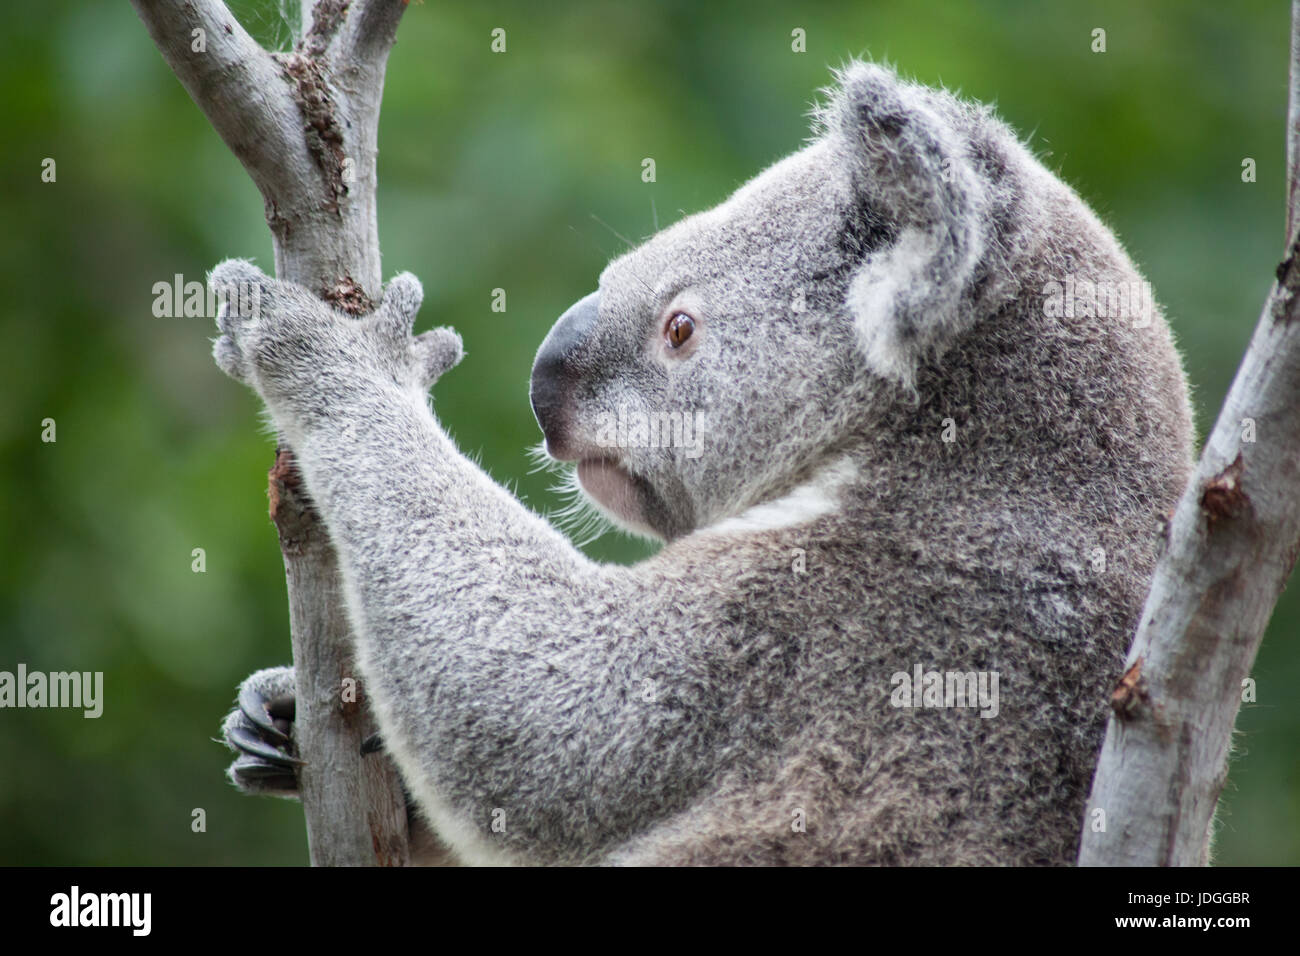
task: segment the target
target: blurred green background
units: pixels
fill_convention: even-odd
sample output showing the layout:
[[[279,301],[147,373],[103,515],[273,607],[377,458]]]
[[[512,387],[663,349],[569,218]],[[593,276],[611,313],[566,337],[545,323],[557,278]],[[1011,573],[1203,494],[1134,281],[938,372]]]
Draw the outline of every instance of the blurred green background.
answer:
[[[455,323],[470,358],[438,387],[438,411],[466,450],[537,509],[554,510],[553,477],[531,473],[525,450],[539,439],[525,392],[533,353],[556,316],[593,288],[601,266],[629,240],[724,199],[736,186],[805,140],[807,108],[832,66],[855,54],[890,59],[905,72],[991,102],[1115,229],[1154,284],[1187,357],[1202,433],[1212,422],[1261,308],[1282,243],[1288,14],[1283,3],[853,3],[423,3],[408,10],[389,67],[380,138],[380,224],[386,276],[407,268],[424,279],[423,325]],[[212,739],[243,675],[289,658],[282,564],[263,493],[272,451],[253,396],[220,375],[209,358],[210,320],[153,316],[154,282],[199,279],[223,257],[248,255],[270,270],[271,248],[259,194],[168,70],[125,0],[7,0],[0,12],[4,283],[0,322],[9,362],[0,386],[0,669],[104,671],[106,704],[98,721],[67,710],[0,710],[0,864],[301,863],[307,859],[301,810],[290,802],[241,798],[222,778],[230,755]],[[1258,703],[1243,708],[1218,843],[1221,864],[1300,863],[1299,600],[1285,594],[1257,661]],[[275,4],[248,0],[232,8],[268,44],[288,38]],[[609,534],[587,547],[596,556],[631,561],[645,549]],[[490,53],[489,33],[507,29],[507,53]],[[642,184],[640,160],[655,157],[658,182]],[[57,420],[57,444],[40,442],[41,420]],[[1091,30],[1106,29],[1107,52],[1091,53]],[[791,52],[793,28],[807,30],[807,53]],[[489,310],[495,287],[507,289],[508,311]],[[194,807],[207,810],[207,832],[190,831]],[[1242,183],[1243,158],[1257,160],[1257,182]],[[194,547],[206,549],[206,573],[191,572]],[[44,158],[56,159],[57,182],[41,182]]]

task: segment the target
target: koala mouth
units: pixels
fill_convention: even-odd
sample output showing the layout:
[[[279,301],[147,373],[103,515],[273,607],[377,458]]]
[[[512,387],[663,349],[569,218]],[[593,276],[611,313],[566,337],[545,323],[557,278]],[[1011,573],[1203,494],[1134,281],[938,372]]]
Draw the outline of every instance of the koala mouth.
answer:
[[[635,531],[643,533],[654,533],[645,520],[643,501],[639,481],[616,461],[608,457],[580,459],[576,468],[576,474],[579,485],[601,510],[605,512],[615,521]]]

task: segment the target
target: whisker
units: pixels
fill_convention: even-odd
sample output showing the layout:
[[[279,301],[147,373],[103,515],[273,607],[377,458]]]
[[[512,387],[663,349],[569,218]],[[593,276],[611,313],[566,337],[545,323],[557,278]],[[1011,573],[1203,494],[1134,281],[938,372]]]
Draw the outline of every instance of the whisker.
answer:
[[[606,228],[609,232],[622,241],[630,248],[635,248],[635,244],[620,233],[613,229],[613,227],[606,223],[592,212],[591,218]]]
[[[651,298],[655,298],[655,292],[652,286],[646,282],[638,275],[632,272],[632,277],[644,288]],[[634,244],[615,231],[592,213],[592,218],[603,225],[613,233],[616,237],[625,242],[631,247],[635,248]],[[603,248],[592,239],[593,244],[606,260],[610,258]],[[570,228],[577,232],[576,227],[570,225]]]

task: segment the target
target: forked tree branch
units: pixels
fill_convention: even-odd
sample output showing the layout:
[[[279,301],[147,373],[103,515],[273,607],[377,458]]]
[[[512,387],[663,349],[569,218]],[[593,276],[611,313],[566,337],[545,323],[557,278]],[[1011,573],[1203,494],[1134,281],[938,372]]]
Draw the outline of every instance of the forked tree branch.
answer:
[[[1079,861],[1083,865],[1196,865],[1206,862],[1212,817],[1226,776],[1233,727],[1243,696],[1243,688],[1273,609],[1300,551],[1300,235],[1300,196],[1296,195],[1300,142],[1300,2],[1293,2],[1287,146],[1287,247],[1259,323],[1190,484],[1178,504],[1127,662],[1127,671],[1112,697],[1113,712],[1104,742],[1083,827]]]
[[[299,130],[302,121],[298,106],[283,80],[281,65],[246,32],[220,0],[131,0],[159,50],[184,87],[235,156],[240,160],[263,196],[308,196],[318,175]]]
[[[406,0],[304,0],[304,35],[291,53],[271,53],[259,47],[220,0],[131,0],[166,62],[260,189],[273,239],[277,275],[312,288],[341,309],[363,314],[380,296],[381,280],[375,199],[377,132],[385,65]],[[271,513],[277,527],[286,568],[297,690],[294,738],[303,761],[298,783],[307,823],[312,862],[319,865],[405,864],[410,861],[406,810],[400,780],[390,761],[378,753],[362,758],[361,742],[375,727],[362,688],[354,701],[345,696],[345,679],[360,681],[352,665],[352,642],[336,558],[326,531],[305,494],[288,450],[281,448],[270,474]]]

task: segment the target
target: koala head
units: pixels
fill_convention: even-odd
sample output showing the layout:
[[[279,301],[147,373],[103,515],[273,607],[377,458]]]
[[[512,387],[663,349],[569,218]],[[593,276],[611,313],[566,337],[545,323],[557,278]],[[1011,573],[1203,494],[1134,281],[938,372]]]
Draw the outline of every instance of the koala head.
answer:
[[[884,405],[906,396],[919,366],[1016,291],[999,233],[1009,205],[1002,174],[1015,138],[984,111],[938,91],[905,83],[884,67],[856,63],[841,71],[827,105],[816,111],[812,142],[751,180],[720,206],[684,219],[613,262],[601,274],[599,288],[562,315],[539,349],[531,378],[531,401],[552,458],[576,463],[579,486],[608,516],[629,529],[671,540],[787,493],[838,459]]]

